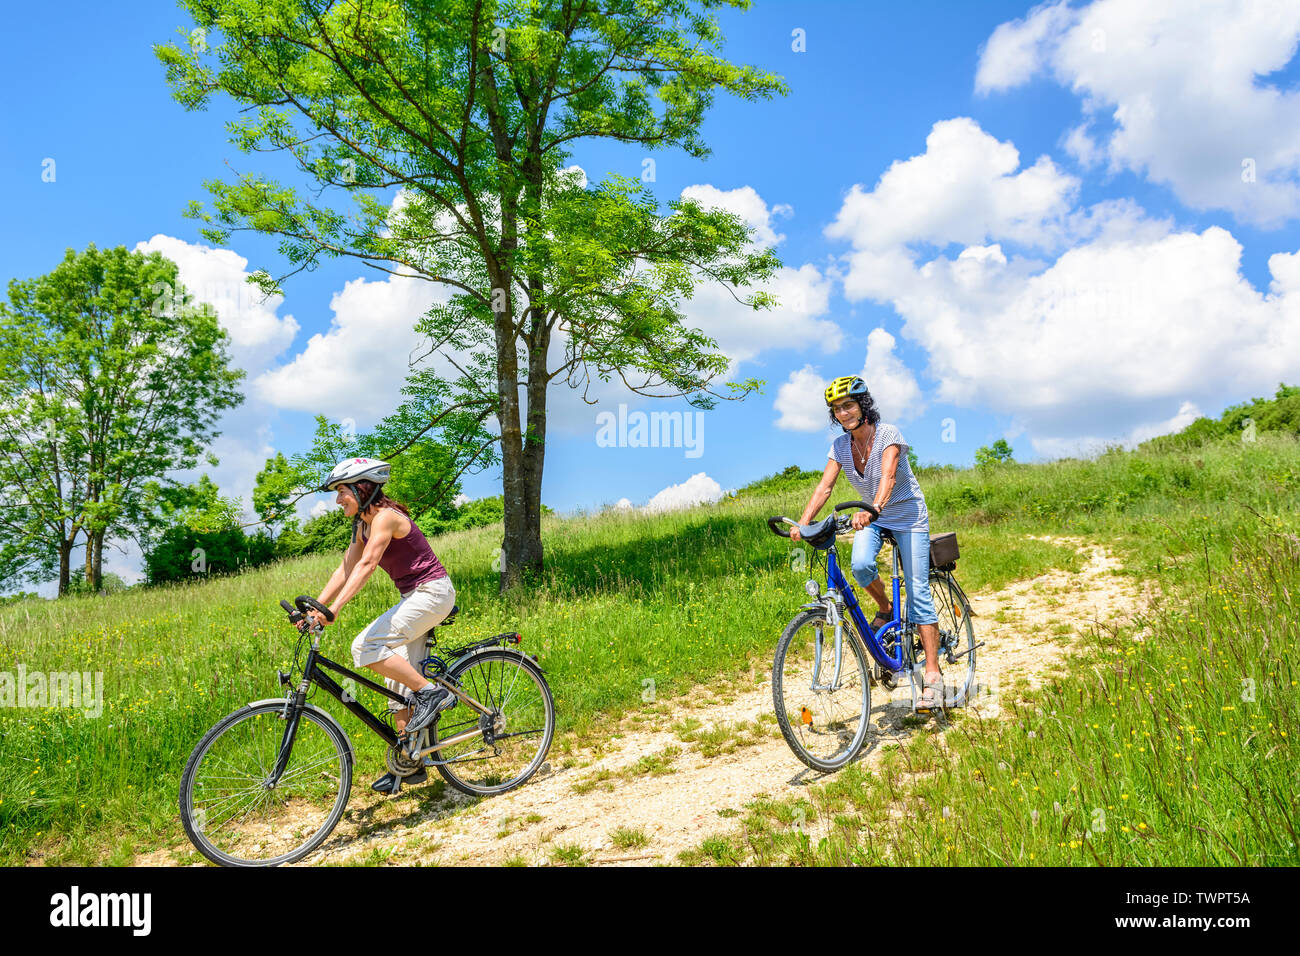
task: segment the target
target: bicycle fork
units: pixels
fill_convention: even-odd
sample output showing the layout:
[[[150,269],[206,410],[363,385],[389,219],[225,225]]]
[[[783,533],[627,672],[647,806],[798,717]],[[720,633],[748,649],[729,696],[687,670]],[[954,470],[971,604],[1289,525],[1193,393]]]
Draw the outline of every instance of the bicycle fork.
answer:
[[[839,611],[837,603],[832,595],[825,603],[828,615],[834,628],[834,671],[832,681],[828,684],[819,683],[824,645],[824,627],[817,627],[816,632],[814,655],[814,664],[810,689],[814,691],[838,691],[841,676],[843,653],[843,618]]]

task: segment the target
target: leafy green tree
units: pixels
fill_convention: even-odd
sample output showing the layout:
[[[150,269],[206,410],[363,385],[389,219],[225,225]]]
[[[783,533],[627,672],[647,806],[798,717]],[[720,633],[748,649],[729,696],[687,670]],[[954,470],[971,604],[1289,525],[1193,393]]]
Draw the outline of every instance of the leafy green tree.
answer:
[[[253,497],[254,510],[266,525],[273,538],[275,528],[293,520],[291,501],[295,491],[304,485],[304,477],[298,470],[292,467],[282,453],[277,452],[256,476]]]
[[[0,579],[39,579],[58,571],[59,594],[66,593],[70,577],[70,553],[80,537],[86,544],[85,579],[100,590],[105,537],[147,534],[161,490],[177,483],[165,477],[168,470],[194,468],[204,445],[218,434],[214,424],[222,412],[243,400],[235,386],[244,373],[228,368],[227,337],[210,307],[186,305],[188,294],[177,281],[177,266],[157,253],[130,253],[123,247],[100,251],[92,244],[81,254],[68,249],[63,261],[47,276],[10,282],[8,304],[0,303],[0,517],[9,542],[0,552]]]
[[[975,454],[976,465],[980,467],[1005,463],[1013,462],[1013,450],[1004,439],[999,439],[990,446],[984,446],[978,449]]]
[[[72,572],[69,588],[69,594],[113,594],[130,588],[120,576],[112,572],[102,572],[101,586],[97,591],[86,581],[84,567],[79,567]]]
[[[221,245],[235,229],[282,235],[281,249],[298,270],[313,268],[322,256],[352,255],[384,273],[407,274],[450,286],[452,299],[429,313],[419,327],[458,376],[446,379],[419,367],[407,383],[426,397],[425,418],[403,422],[402,448],[452,412],[476,427],[495,416],[502,464],[505,535],[502,589],[542,566],[540,526],[548,389],[554,381],[577,387],[616,376],[643,395],[684,395],[706,408],[718,397],[739,398],[760,384],[752,379],[713,389],[728,364],[713,342],[685,324],[680,307],[700,281],[717,281],[755,308],[773,304],[761,291],[742,298],[734,290],[770,277],[778,262],[770,251],[751,247],[752,232],[736,215],[677,200],[664,216],[643,182],[614,178],[590,190],[564,170],[572,143],[610,139],[652,151],[679,148],[697,159],[709,153],[700,133],[706,111],[719,91],[752,100],[786,92],[780,77],[723,60],[716,9],[748,6],[748,0],[494,0],[310,2],[306,0],[184,0],[203,41],[154,48],[177,100],[189,109],[205,108],[216,91],[230,95],[247,114],[231,124],[234,143],[244,151],[284,150],[315,183],[350,194],[357,206],[354,219],[303,198],[292,188],[251,173],[234,183],[208,182],[214,212],[193,201],[188,214],[210,225],[202,235]],[[465,445],[440,435],[461,460],[474,450],[473,427],[452,427]],[[370,192],[399,187],[400,211]],[[268,293],[282,282],[263,271],[254,276]],[[550,361],[557,340],[563,357]]]
[[[239,524],[241,510],[238,500],[221,495],[219,487],[204,473],[195,484],[183,487],[160,507],[168,525],[145,552],[146,573],[150,584],[190,579],[196,574],[231,573],[268,562],[276,557],[274,542],[266,532],[246,536]]]
[[[326,553],[344,551],[350,543],[352,531],[352,522],[341,509],[333,509],[306,522],[303,526],[301,534],[305,542],[303,549],[303,553]]]

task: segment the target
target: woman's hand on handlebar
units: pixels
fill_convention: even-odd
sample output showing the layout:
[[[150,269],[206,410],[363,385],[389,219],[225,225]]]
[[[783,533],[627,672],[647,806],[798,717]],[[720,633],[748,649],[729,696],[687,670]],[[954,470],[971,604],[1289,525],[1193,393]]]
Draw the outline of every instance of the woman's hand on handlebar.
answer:
[[[862,510],[854,513],[851,519],[851,525],[854,530],[862,530],[871,522],[872,517],[869,512]]]
[[[802,538],[799,526],[795,525],[790,527],[789,536],[792,541],[798,542]]]
[[[309,618],[317,625],[323,628],[329,623],[323,614],[314,609],[308,609],[305,613],[304,619],[299,622],[298,626],[300,631],[304,629],[307,624],[307,618]]]

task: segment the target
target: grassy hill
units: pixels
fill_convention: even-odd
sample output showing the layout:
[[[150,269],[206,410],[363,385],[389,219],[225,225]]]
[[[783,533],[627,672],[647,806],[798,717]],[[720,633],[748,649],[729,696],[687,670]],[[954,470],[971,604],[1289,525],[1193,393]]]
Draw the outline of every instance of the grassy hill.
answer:
[[[1168,598],[1150,638],[1138,647],[1125,635],[1098,637],[1089,654],[1106,669],[1076,674],[1058,693],[1062,735],[1036,724],[1043,759],[1093,781],[1124,720],[1146,720],[1143,732],[1210,743],[1197,761],[1169,761],[1149,775],[1135,759],[1124,778],[1133,798],[1149,802],[1166,841],[1146,840],[1145,860],[1154,864],[1230,862],[1241,854],[1294,852],[1296,804],[1296,641],[1300,634],[1292,597],[1300,587],[1300,441],[1285,431],[1262,431],[1249,442],[1232,435],[1186,445],[1110,452],[1094,460],[920,472],[935,531],[959,530],[963,555],[958,575],[971,593],[1078,562],[1075,552],[1027,537],[1062,532],[1103,540],[1123,557],[1127,573],[1156,580]],[[215,720],[249,700],[280,695],[274,672],[289,661],[297,638],[277,600],[318,593],[339,559],[310,555],[234,577],[55,602],[25,600],[0,608],[0,672],[101,672],[104,712],[95,718],[57,707],[0,709],[0,863],[22,863],[33,851],[50,863],[129,862],[135,853],[182,838],[175,808],[178,777],[192,747]],[[817,475],[798,471],[757,482],[717,505],[653,516],[612,511],[594,516],[544,519],[545,579],[525,594],[499,598],[492,563],[502,535],[500,524],[438,537],[432,541],[457,587],[462,613],[452,631],[458,640],[517,629],[527,650],[539,655],[556,695],[560,732],[595,733],[604,718],[640,704],[650,681],[660,699],[770,658],[777,636],[800,602],[807,569],[799,550],[770,534],[762,521],[769,514],[799,514]],[[346,663],[352,636],[399,598],[386,576],[377,575],[326,632],[323,651]],[[358,745],[358,787],[383,772],[379,742],[344,712],[340,720]],[[1152,709],[1121,674],[1126,667],[1177,678]],[[1115,729],[1101,735],[1069,731],[1100,712]],[[1245,679],[1262,689],[1251,707],[1238,706]],[[996,826],[1004,807],[972,801],[990,824]],[[314,701],[337,712],[334,700],[318,693]],[[845,485],[831,501],[856,497]],[[935,835],[917,831],[916,848]],[[1012,746],[1000,730],[995,747]]]

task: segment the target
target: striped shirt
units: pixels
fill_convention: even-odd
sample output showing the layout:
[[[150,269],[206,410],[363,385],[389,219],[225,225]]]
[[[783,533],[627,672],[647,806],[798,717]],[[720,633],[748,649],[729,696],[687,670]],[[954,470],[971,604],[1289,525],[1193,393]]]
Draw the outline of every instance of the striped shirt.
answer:
[[[838,463],[851,485],[866,503],[873,503],[881,482],[881,458],[885,448],[896,443],[901,447],[895,475],[895,483],[888,501],[882,509],[880,516],[874,523],[880,527],[895,531],[928,531],[928,512],[922,491],[911,469],[907,453],[910,447],[896,426],[879,422],[876,428],[864,471],[858,472],[854,461],[850,435],[846,433],[835,439],[830,448],[828,458]]]

